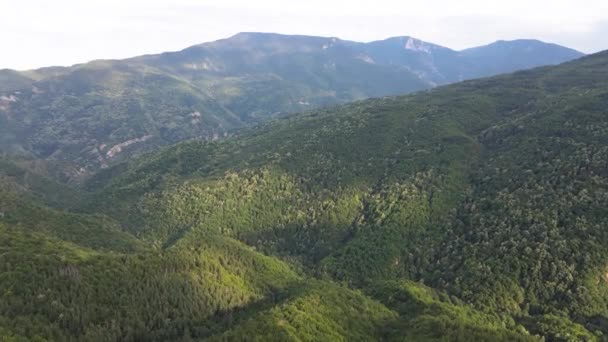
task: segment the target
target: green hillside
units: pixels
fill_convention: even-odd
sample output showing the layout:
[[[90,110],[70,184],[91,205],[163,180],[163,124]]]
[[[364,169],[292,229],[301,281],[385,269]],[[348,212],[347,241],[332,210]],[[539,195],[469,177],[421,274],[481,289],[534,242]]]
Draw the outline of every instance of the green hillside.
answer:
[[[15,335],[33,339],[37,337],[50,340],[172,340],[189,334],[204,336],[225,325],[224,316],[258,301],[298,280],[298,276],[283,263],[255,252],[239,243],[212,234],[203,242],[184,244],[161,253],[144,251],[137,254],[120,254],[96,251],[34,233],[24,232],[17,228],[0,227],[2,269],[0,283],[4,299],[0,303],[0,322]]]
[[[381,304],[366,297],[360,293],[348,289],[325,283],[314,282],[303,287],[294,289],[289,293],[283,301],[270,308],[265,309],[238,323],[228,331],[212,337],[208,341],[286,341],[290,340],[313,341],[327,340],[338,341],[356,340],[360,341],[381,339],[383,335],[383,327],[389,322],[394,321],[398,315]]]
[[[372,99],[270,121],[223,141],[185,141],[104,169],[89,179],[81,190],[48,180],[58,169],[28,160],[5,158],[0,168],[0,296],[0,335],[16,340],[123,341],[210,340],[214,341],[283,340],[410,341],[601,341],[608,333],[608,236],[604,228],[608,222],[608,53],[600,53],[569,63],[456,84],[413,95]]]

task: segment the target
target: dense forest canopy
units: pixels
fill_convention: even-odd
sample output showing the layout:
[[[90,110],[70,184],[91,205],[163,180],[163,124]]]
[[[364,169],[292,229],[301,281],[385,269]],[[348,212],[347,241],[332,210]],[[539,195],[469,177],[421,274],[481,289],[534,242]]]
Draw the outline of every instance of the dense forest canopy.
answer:
[[[559,65],[455,84],[407,96],[377,98],[273,120],[240,132],[237,137],[220,141],[186,141],[110,167],[92,176],[81,188],[67,188],[51,163],[4,156],[0,163],[0,334],[5,340],[128,341],[320,340],[599,341],[608,336],[608,67],[608,53],[604,52]]]

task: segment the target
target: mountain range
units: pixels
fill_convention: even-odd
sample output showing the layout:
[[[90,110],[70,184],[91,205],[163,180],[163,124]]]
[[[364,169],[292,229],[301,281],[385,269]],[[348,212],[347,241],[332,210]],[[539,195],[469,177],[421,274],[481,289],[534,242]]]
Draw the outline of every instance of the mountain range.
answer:
[[[409,37],[397,37],[369,43],[361,43],[330,38],[259,33],[241,33],[229,38],[190,47],[181,51],[143,56],[122,60],[100,60],[68,67],[51,67],[28,71],[0,70],[0,150],[49,161],[60,161],[64,166],[63,177],[74,182],[81,181],[95,171],[139,153],[153,150],[157,147],[193,138],[213,140],[233,134],[238,129],[291,113],[373,97],[404,94],[459,81],[572,60],[584,54],[567,48],[534,40],[501,41],[489,45],[461,51],[456,51]]]
[[[4,143],[22,141],[22,136],[45,146],[28,155],[5,154],[0,159],[0,336],[9,341],[604,341],[608,335],[608,51],[548,66],[433,88],[440,84],[476,76],[473,72],[439,66],[416,74],[396,62],[414,50],[415,56],[453,54],[449,50],[405,38],[361,45],[327,38],[243,34],[176,53],[141,57],[126,61],[99,61],[77,67],[2,74],[27,88],[4,92]],[[323,84],[320,79],[338,89],[342,65],[363,89],[367,70],[387,70],[385,75],[415,80],[429,90],[406,95],[381,97],[286,115],[237,115],[236,103],[201,86],[215,75],[216,81],[252,82],[251,109],[282,89],[286,78],[289,84]],[[160,118],[174,120],[179,105],[189,98],[192,105],[185,113],[197,113],[203,123],[209,113],[195,106],[217,108],[243,128],[227,139],[191,139],[189,132],[157,143]],[[123,137],[140,140],[119,148],[109,142],[100,152],[114,151],[118,156],[141,143],[149,153],[110,163],[73,185],[59,172],[64,164],[91,167],[84,163],[89,135]],[[537,60],[529,43],[541,51],[570,51],[537,42],[500,42],[484,48],[453,53],[483,70],[500,70],[484,58],[500,59],[498,49],[509,55],[501,60],[521,66],[521,59]],[[326,53],[345,59],[327,79],[311,77]],[[346,51],[366,51],[375,64],[347,56]],[[260,74],[284,75],[260,89]],[[184,127],[196,127],[198,115],[185,117]],[[43,106],[45,122],[34,123],[38,106]],[[49,135],[28,134],[28,123]],[[554,52],[544,61],[556,63]],[[111,127],[106,115],[115,115]]]

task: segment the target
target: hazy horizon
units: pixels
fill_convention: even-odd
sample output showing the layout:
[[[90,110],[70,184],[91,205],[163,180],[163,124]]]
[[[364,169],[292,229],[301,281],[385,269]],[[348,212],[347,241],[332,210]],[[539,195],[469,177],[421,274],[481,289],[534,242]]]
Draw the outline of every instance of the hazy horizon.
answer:
[[[115,60],[126,59],[146,55],[160,54],[166,52],[175,52],[197,45],[215,42],[219,40],[228,39],[238,34],[243,33],[275,34],[287,36],[307,36],[312,37],[335,38],[346,41],[350,41],[362,43],[368,43],[381,40],[406,36],[411,38],[438,45],[451,49],[455,51],[459,51],[491,44],[500,41],[529,40],[539,40],[534,38],[519,38],[507,40],[503,40],[499,39],[478,45],[471,46],[459,49],[454,49],[454,48],[416,37],[407,35],[385,37],[377,40],[358,41],[335,36],[323,35],[325,36],[316,36],[304,34],[295,34],[276,32],[244,31],[240,32],[237,32],[229,36],[193,44],[178,49],[168,50],[163,50],[148,52],[135,55],[129,55],[112,58],[106,58],[102,56],[73,63],[65,64],[42,65],[31,68],[9,68],[0,66],[0,69],[11,69],[21,71],[33,70],[41,68],[52,67],[67,67],[92,62],[98,60]],[[558,44],[550,41],[541,41],[547,43]],[[571,47],[565,46],[563,46],[569,48]]]
[[[240,32],[259,32],[334,37],[346,40],[366,42],[397,36],[408,36],[457,50],[488,44],[500,40],[535,39],[568,47],[586,53],[594,53],[608,48],[604,40],[608,33],[608,2],[592,0],[581,6],[573,6],[571,1],[539,1],[532,3],[522,0],[514,0],[507,3],[475,0],[466,0],[457,3],[437,0],[406,4],[389,0],[379,0],[372,3],[361,1],[330,1],[310,0],[305,3],[289,4],[276,0],[259,0],[254,7],[244,0],[206,1],[180,0],[169,2],[160,0],[102,1],[87,1],[59,0],[51,3],[38,0],[25,0],[5,5],[0,13],[0,30],[5,48],[0,57],[0,68],[24,70],[48,66],[66,66],[98,59],[118,59],[141,55],[180,50],[186,47],[229,37]]]

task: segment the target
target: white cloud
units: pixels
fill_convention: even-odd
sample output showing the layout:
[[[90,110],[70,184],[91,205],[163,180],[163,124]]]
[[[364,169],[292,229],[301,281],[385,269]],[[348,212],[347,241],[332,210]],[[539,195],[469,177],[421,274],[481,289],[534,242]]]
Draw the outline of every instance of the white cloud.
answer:
[[[530,0],[488,1],[471,0],[449,1],[445,0],[401,1],[390,0],[356,1],[311,0],[294,2],[281,0],[221,0],[211,1],[189,0],[53,0],[19,0],[0,4],[0,39],[3,47],[0,56],[0,66],[21,69],[52,65],[67,65],[97,58],[121,58],[135,55],[180,49],[190,45],[226,37],[241,31],[256,31],[334,36],[348,39],[366,41],[401,35],[409,35],[457,49],[488,43],[500,39],[533,38],[555,42],[587,52],[592,52],[608,48],[608,0],[580,0],[576,3],[569,0]]]

